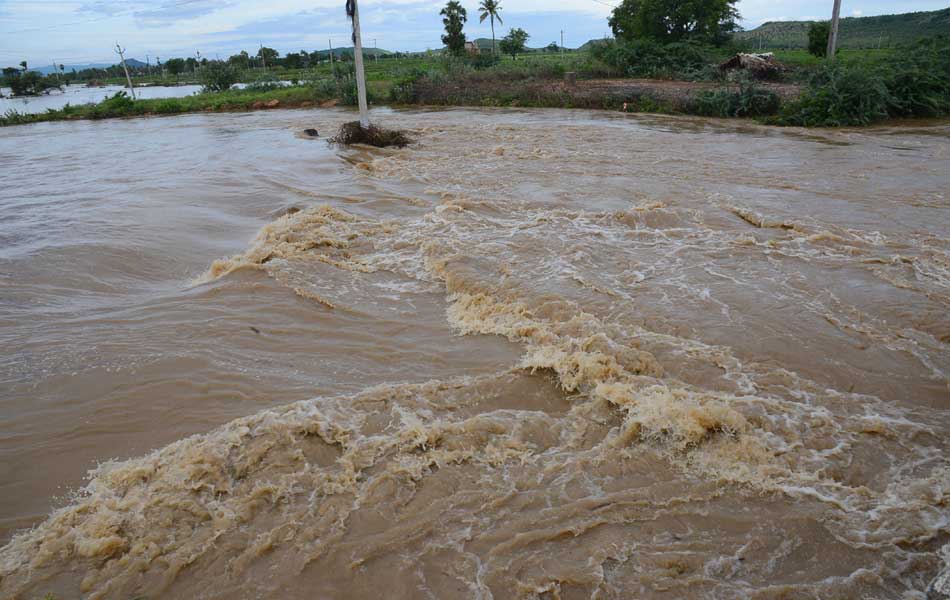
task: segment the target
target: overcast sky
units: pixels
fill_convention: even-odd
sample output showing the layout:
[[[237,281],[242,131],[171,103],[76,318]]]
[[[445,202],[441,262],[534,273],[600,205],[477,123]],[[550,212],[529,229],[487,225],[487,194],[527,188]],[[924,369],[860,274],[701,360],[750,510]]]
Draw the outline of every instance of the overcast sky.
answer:
[[[253,52],[262,43],[282,52],[326,48],[331,38],[335,46],[349,45],[343,0],[0,0],[0,66],[14,65],[25,59],[34,66],[56,63],[114,62],[111,46],[117,41],[127,48],[127,56],[144,60],[149,57],[193,56],[199,50],[203,56],[224,58],[243,49]],[[551,3],[534,0],[501,0],[503,25],[496,25],[496,35],[500,37],[511,27],[521,27],[531,35],[529,46],[542,46],[558,40],[563,28],[565,46],[574,47],[607,33],[606,17],[617,0],[557,0]],[[441,47],[442,24],[437,13],[445,1],[395,0],[360,0],[364,44],[392,50],[422,50]],[[745,28],[753,28],[768,20],[828,19],[833,0],[739,0],[738,5]],[[843,16],[872,15],[946,8],[950,0],[843,0]],[[465,31],[469,38],[490,36],[489,22],[479,24],[476,9],[478,0],[461,0],[470,15]]]

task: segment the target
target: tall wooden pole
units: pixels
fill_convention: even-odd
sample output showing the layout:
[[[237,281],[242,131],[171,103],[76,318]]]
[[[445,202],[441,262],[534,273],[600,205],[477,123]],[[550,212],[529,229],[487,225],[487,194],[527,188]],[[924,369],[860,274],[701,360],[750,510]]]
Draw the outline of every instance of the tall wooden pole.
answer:
[[[131,94],[133,100],[137,99],[136,98],[134,87],[124,58],[124,53],[125,49],[120,46],[117,41],[115,50],[117,54],[119,54]]]
[[[355,67],[357,83],[358,100],[360,119],[360,123],[363,128],[367,128],[369,125],[365,77],[359,19],[358,5],[357,0],[350,0],[352,3],[352,16],[354,51]]]
[[[837,42],[839,27],[841,0],[834,0],[834,5],[831,23],[826,56],[830,61],[834,61],[835,59],[837,48]]]

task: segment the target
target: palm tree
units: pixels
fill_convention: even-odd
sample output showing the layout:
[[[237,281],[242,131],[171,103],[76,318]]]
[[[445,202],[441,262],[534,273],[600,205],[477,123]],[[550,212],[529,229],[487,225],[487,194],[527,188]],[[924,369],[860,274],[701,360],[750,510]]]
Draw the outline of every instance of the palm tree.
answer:
[[[497,19],[500,25],[504,23],[498,13],[501,9],[500,4],[500,0],[482,0],[479,6],[480,14],[480,22],[483,22],[487,17],[490,21],[492,34],[492,54],[495,55],[495,42],[494,21]]]

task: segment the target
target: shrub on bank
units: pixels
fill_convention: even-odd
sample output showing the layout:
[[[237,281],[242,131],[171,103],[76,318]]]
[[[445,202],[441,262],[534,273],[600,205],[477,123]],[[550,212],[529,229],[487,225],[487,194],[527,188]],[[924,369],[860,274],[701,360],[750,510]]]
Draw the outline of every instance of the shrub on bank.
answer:
[[[703,116],[724,117],[759,117],[775,115],[781,107],[781,101],[778,95],[770,90],[764,89],[749,80],[740,81],[738,89],[725,89],[700,92],[696,97],[690,111]]]
[[[239,80],[239,74],[236,68],[229,64],[221,61],[211,61],[200,69],[199,74],[199,80],[203,87],[202,91],[205,93],[214,92],[220,92],[228,90]]]
[[[950,115],[950,38],[938,36],[898,50],[892,62],[869,67],[836,63],[823,65],[810,76],[806,88],[798,100],[786,106],[776,123],[787,125],[831,127],[865,125],[890,117],[936,117]]]
[[[161,99],[151,107],[151,112],[158,114],[176,114],[186,111],[183,105],[177,98]]]
[[[125,91],[120,91],[95,105],[90,109],[86,116],[91,119],[101,119],[137,115],[145,113],[143,105],[134,101]]]
[[[889,111],[893,116],[936,117],[950,114],[950,37],[940,36],[919,41],[904,52],[900,53],[887,84],[892,97],[892,104]]]
[[[627,41],[609,41],[594,46],[591,51],[592,56],[613,68],[625,77],[660,79],[698,79],[712,77],[712,72],[708,67],[716,61],[716,56],[722,51],[693,42],[683,42],[668,44],[667,45],[644,39]]]

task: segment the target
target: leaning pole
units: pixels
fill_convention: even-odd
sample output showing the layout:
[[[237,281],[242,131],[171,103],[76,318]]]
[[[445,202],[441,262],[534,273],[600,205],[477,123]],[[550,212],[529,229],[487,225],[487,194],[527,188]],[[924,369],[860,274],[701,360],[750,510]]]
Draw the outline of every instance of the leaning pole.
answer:
[[[839,28],[841,0],[834,0],[833,13],[831,22],[827,48],[826,52],[826,56],[829,61],[834,61],[836,56]]]
[[[348,16],[352,19],[354,50],[355,73],[357,82],[357,86],[360,124],[364,129],[369,127],[365,77],[363,59],[360,27],[357,0],[347,0],[346,8]]]

